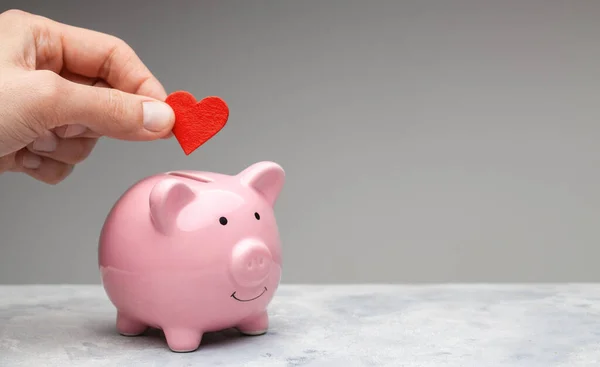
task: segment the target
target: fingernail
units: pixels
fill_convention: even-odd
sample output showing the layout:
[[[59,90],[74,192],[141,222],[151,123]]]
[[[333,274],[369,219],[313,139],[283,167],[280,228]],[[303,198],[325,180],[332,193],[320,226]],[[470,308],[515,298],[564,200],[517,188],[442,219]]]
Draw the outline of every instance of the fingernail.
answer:
[[[32,148],[37,151],[44,152],[51,152],[55,150],[57,146],[58,142],[57,138],[53,133],[48,131],[43,135],[37,138],[34,142]]]
[[[169,105],[165,103],[159,102],[143,102],[143,121],[144,127],[148,130],[155,132],[163,131],[165,129],[169,128],[171,124],[174,119],[174,115],[173,111]]]
[[[22,164],[24,168],[31,169],[38,169],[41,164],[41,159],[39,156],[32,154],[26,154],[23,158]]]
[[[74,125],[70,125],[66,128],[63,136],[66,138],[72,137],[83,133],[87,129],[85,126],[78,124],[72,124]]]

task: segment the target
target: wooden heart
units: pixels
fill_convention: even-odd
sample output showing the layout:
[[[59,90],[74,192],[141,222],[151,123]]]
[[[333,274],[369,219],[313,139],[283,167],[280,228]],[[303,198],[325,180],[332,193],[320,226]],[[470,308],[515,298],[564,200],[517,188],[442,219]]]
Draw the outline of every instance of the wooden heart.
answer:
[[[187,156],[218,133],[226,125],[229,115],[229,110],[227,104],[221,98],[213,96],[206,97],[198,102],[191,93],[184,91],[178,91],[169,95],[165,102],[170,105],[175,114],[175,123],[172,131],[183,150]]]

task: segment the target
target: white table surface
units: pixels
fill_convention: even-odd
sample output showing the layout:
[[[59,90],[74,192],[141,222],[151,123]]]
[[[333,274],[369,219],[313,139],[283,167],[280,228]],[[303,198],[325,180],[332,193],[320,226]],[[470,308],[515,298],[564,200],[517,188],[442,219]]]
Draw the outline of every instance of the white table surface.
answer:
[[[169,350],[161,333],[156,331],[137,337],[123,337],[114,328],[115,310],[100,286],[0,286],[0,367],[135,366],[349,366],[441,367],[445,366],[478,367],[509,366],[545,367],[554,366],[600,366],[600,285],[565,284],[561,285],[417,285],[413,286],[369,285],[313,286],[281,285],[270,307],[271,323],[269,332],[263,336],[244,337],[232,330],[205,335],[199,350],[189,353],[174,353]]]

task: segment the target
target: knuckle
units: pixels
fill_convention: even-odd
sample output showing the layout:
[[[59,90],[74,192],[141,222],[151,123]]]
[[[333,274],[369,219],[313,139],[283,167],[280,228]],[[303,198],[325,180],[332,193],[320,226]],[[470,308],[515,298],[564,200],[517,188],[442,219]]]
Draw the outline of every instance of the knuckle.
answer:
[[[16,9],[10,9],[0,13],[0,25],[3,37],[11,35],[22,41],[23,37],[34,23],[34,19],[33,15],[22,10]]]
[[[99,90],[103,93],[107,93],[105,111],[106,111],[107,119],[120,130],[125,130],[128,128],[125,122],[127,113],[127,102],[125,97],[123,93],[117,89],[109,88],[102,88]]]
[[[106,93],[108,93],[107,102],[107,113],[112,120],[119,120],[124,112],[124,99],[121,92],[115,89],[111,88],[106,88]]]
[[[115,67],[113,67],[115,60],[119,58],[120,54],[128,51],[129,45],[123,40],[113,35],[108,35],[109,39],[108,43],[110,44],[109,48],[103,63],[97,73],[101,78],[105,80],[109,80],[113,78],[113,76],[119,78],[120,76],[115,76],[113,75]]]
[[[116,36],[112,35],[111,36],[113,45],[112,50],[111,56],[115,56],[119,54],[128,57],[134,52],[133,50],[128,43],[124,40]]]
[[[112,37],[116,48],[122,52],[127,52],[131,51],[131,49],[128,43],[124,40],[118,37],[113,35]]]
[[[38,118],[46,121],[46,124],[55,125],[55,123],[59,123],[59,108],[61,100],[66,97],[65,85],[61,77],[51,71],[41,70],[36,73],[35,79],[33,82],[35,86],[35,111],[44,116],[37,116]]]
[[[126,44],[124,40],[117,36],[112,34],[106,34],[107,40],[108,40],[110,45],[111,45],[110,49],[113,50],[118,50],[120,49]]]
[[[30,14],[24,11],[19,9],[13,8],[14,9],[9,9],[1,13],[0,16],[3,19],[18,19],[26,17],[30,15]]]
[[[36,91],[37,96],[40,102],[44,104],[55,105],[55,104],[59,98],[64,97],[64,84],[62,78],[54,72],[47,70],[36,71],[35,82],[37,84]]]

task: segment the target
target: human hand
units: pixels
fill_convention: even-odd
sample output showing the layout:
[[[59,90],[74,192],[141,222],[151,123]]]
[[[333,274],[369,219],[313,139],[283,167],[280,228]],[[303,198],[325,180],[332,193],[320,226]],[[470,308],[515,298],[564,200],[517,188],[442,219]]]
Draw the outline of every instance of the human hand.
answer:
[[[163,87],[127,44],[116,37],[59,23],[43,17],[16,10],[11,10],[0,14],[0,36],[2,43],[0,50],[0,174],[7,171],[22,172],[45,183],[57,184],[68,176],[75,165],[87,158],[100,136],[132,141],[146,141],[169,137],[174,121],[174,112],[164,101],[167,95]]]

